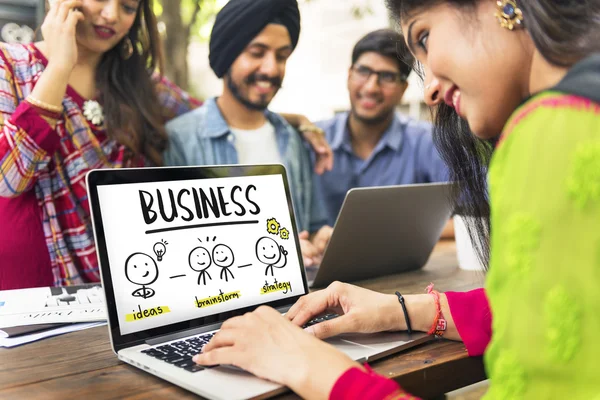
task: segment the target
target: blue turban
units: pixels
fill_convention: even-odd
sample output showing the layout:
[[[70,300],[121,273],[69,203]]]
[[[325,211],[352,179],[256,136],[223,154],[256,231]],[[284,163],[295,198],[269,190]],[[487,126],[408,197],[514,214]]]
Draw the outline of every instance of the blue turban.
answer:
[[[211,34],[209,59],[210,65],[217,77],[222,78],[236,59],[246,47],[268,24],[273,23],[284,25],[288,30],[292,43],[292,48],[296,47],[300,32],[300,16],[297,0],[230,0],[221,10],[218,14]]]

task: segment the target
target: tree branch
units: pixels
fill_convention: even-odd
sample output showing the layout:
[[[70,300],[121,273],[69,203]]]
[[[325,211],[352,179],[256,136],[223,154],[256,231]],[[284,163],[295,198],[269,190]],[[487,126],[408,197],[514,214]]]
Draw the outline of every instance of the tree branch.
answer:
[[[185,29],[186,31],[186,37],[189,39],[193,25],[194,25],[201,10],[201,6],[202,0],[194,0],[194,9],[192,13],[191,19],[189,23]]]

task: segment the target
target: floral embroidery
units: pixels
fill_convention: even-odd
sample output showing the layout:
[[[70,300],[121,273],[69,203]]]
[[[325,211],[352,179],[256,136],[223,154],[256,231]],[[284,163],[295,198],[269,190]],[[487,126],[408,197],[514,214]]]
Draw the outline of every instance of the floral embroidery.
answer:
[[[517,399],[522,397],[526,387],[525,371],[522,364],[511,350],[503,350],[496,359],[493,365],[493,370],[491,376],[491,384],[489,393],[489,397],[495,399]]]
[[[589,202],[600,202],[600,142],[588,143],[580,145],[575,151],[573,161],[567,182],[567,188],[570,196],[581,209],[585,208]]]
[[[600,239],[596,244],[596,264],[595,271],[597,278],[600,278]],[[598,399],[599,400],[600,400],[600,398]]]
[[[544,315],[546,326],[546,335],[548,355],[552,361],[563,362],[571,360],[580,346],[582,329],[581,324],[581,308],[576,298],[570,296],[563,286],[557,286],[550,290],[546,296],[544,306]]]
[[[505,237],[507,248],[505,254],[507,267],[513,272],[521,275],[526,274],[531,270],[534,259],[534,252],[537,248],[539,244],[540,232],[540,227],[536,220],[526,213],[515,213],[507,222]]]

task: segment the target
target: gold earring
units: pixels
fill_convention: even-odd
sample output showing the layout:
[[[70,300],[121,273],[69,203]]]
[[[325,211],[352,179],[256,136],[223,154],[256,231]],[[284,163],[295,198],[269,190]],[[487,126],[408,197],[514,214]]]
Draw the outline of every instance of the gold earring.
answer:
[[[523,23],[523,15],[521,9],[519,9],[515,0],[497,0],[497,6],[498,10],[495,12],[495,16],[498,20],[502,28],[512,30],[516,27],[521,27]]]
[[[121,50],[121,56],[124,60],[128,60],[133,55],[134,47],[133,49],[133,44],[130,38],[126,36],[122,43]]]

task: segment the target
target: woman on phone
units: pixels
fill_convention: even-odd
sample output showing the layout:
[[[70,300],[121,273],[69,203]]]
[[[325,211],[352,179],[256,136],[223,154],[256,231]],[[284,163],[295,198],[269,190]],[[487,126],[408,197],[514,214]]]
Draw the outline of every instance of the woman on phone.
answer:
[[[0,289],[36,286],[67,285],[99,280],[85,184],[85,173],[94,168],[138,167],[162,164],[162,153],[168,144],[163,125],[166,120],[189,110],[198,103],[156,73],[161,59],[158,34],[150,0],[56,0],[51,5],[41,28],[44,41],[29,45],[0,44],[0,216],[2,227],[0,231]]]
[[[482,244],[490,243],[490,266],[485,289],[466,293],[439,293],[430,286],[427,294],[404,297],[381,294],[347,284],[333,283],[328,289],[305,296],[283,317],[276,311],[266,307],[227,321],[195,361],[203,365],[232,364],[290,387],[304,398],[413,399],[390,380],[377,375],[299,328],[313,317],[330,309],[342,316],[307,328],[320,338],[346,332],[371,332],[413,329],[464,341],[470,355],[482,354],[491,383],[486,399],[597,399],[600,393],[597,369],[600,291],[600,82],[600,1],[512,0],[387,0],[388,6],[399,19],[407,44],[425,71],[425,102],[436,109],[436,141],[464,188],[459,194],[460,204],[485,217],[487,193],[485,175],[491,150],[493,154],[488,174],[491,217],[491,242],[485,224],[474,230]]]

